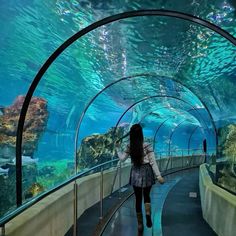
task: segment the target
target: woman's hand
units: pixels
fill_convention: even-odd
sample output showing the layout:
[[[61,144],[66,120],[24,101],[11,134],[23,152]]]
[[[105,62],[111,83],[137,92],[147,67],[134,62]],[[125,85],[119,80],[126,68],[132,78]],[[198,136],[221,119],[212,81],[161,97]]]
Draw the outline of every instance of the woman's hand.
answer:
[[[164,178],[162,176],[158,176],[157,179],[157,180],[160,184],[164,184],[165,182]]]
[[[120,142],[119,141],[115,141],[115,147],[118,148],[120,147]]]

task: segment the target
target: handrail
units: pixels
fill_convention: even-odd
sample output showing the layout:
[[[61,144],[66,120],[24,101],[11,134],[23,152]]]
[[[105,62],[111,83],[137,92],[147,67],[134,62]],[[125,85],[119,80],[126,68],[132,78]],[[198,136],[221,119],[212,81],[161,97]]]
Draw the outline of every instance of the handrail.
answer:
[[[174,149],[169,151],[172,153],[182,151],[188,151],[188,149]],[[203,149],[201,148],[191,148],[193,149],[189,149],[189,151],[203,151]],[[154,153],[158,154],[157,155],[164,153],[168,153],[168,151],[159,151]],[[208,152],[211,151],[215,151],[215,149],[214,148],[210,148],[209,147]]]
[[[113,191],[116,180],[119,168],[120,170],[121,168],[121,166],[117,166],[115,174],[112,185],[110,195],[114,192]],[[164,172],[165,173],[167,171],[169,164],[170,161],[173,156],[174,155],[167,155],[168,157],[166,168]],[[194,156],[205,156],[205,153],[200,153],[202,154],[191,155],[193,157]],[[158,156],[155,158],[157,162],[158,160],[159,162]],[[201,149],[190,149],[193,150],[203,150]],[[178,149],[181,150],[185,150],[183,149]],[[190,156],[190,155],[186,155],[186,156]],[[174,156],[177,157],[179,156]],[[186,150],[188,150],[187,148]],[[183,158],[183,155],[182,156]]]
[[[11,220],[27,209],[46,197],[51,194],[55,192],[65,186],[76,180],[86,174],[98,168],[113,162],[115,162],[119,160],[118,158],[111,160],[98,165],[93,167],[88,170],[81,172],[62,183],[48,191],[41,194],[27,202],[22,205],[1,218],[0,221],[0,227],[2,227]]]
[[[88,173],[94,170],[102,167],[106,165],[114,162],[118,162],[120,160],[117,158],[100,164],[93,167],[85,171],[81,172],[67,180],[55,187],[46,192],[43,193],[37,196],[29,201],[25,203],[21,206],[7,214],[0,219],[0,227],[2,227],[11,220],[35,204],[49,195],[55,192],[65,186],[69,184]],[[193,150],[203,150],[201,149],[190,149]],[[177,149],[180,150],[186,150],[184,149]],[[113,185],[112,189],[113,191],[113,187],[114,187]]]

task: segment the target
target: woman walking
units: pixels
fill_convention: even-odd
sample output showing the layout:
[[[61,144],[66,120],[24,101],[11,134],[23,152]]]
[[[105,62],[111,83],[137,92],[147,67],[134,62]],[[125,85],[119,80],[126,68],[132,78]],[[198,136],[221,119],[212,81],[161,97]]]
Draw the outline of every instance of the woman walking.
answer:
[[[158,166],[156,162],[154,153],[152,149],[148,143],[144,143],[144,140],[142,128],[140,124],[134,124],[130,130],[130,144],[126,148],[124,152],[117,151],[118,156],[121,161],[125,161],[129,157],[131,158],[132,166],[130,176],[130,183],[133,187],[136,200],[136,210],[138,225],[138,231],[141,232],[143,231],[142,201],[144,197],[144,201],[146,216],[146,223],[147,227],[152,227],[151,212],[151,208],[150,193],[152,185],[155,184],[155,180],[162,184],[165,182],[159,170]]]

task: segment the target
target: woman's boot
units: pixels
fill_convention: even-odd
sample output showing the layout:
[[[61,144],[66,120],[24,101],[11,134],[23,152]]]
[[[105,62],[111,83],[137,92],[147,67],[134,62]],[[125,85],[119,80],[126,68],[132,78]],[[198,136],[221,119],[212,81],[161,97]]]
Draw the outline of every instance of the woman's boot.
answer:
[[[138,226],[138,231],[141,232],[143,231],[143,217],[141,212],[139,212],[141,213],[137,212],[137,216]]]
[[[145,203],[146,218],[146,224],[148,228],[152,227],[151,212],[151,204],[149,203]]]

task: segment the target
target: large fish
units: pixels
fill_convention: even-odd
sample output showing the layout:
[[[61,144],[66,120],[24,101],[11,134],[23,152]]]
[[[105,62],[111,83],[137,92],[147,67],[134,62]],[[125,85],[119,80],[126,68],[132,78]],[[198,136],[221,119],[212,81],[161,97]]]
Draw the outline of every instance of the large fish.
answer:
[[[30,165],[34,164],[38,162],[38,158],[34,159],[30,157],[32,156],[24,156],[23,154],[22,159],[22,165]],[[14,166],[16,164],[16,160],[14,157],[13,162]]]
[[[8,175],[9,168],[5,169],[4,169],[0,167],[0,175]]]

